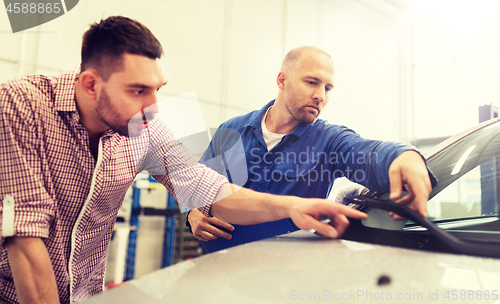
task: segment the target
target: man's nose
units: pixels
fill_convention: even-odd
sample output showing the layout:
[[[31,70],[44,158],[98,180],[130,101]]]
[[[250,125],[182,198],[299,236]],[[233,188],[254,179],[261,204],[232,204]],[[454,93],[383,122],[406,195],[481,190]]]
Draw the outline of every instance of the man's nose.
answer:
[[[146,112],[148,113],[155,114],[159,112],[159,108],[157,103],[156,102],[150,105],[145,108],[144,109],[145,114]]]
[[[318,102],[323,102],[325,100],[326,94],[324,90],[325,89],[320,88],[314,92],[313,99]]]
[[[143,109],[144,116],[145,116],[147,120],[149,120],[153,119],[155,115],[159,112],[159,107],[158,107],[156,94],[151,94],[154,95],[149,97],[151,98],[148,98],[147,102],[144,108]]]

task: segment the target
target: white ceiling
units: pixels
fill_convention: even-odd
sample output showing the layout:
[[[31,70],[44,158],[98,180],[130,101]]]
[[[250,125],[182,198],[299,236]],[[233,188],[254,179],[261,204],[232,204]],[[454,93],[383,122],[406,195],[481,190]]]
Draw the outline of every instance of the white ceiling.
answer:
[[[399,9],[406,11],[409,11],[415,3],[415,0],[383,0],[386,2],[398,8]]]

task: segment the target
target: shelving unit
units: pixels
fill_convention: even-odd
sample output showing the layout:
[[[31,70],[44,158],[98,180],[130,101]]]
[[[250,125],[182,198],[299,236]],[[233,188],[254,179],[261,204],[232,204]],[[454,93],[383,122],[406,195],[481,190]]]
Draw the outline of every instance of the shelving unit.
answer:
[[[168,193],[167,198],[166,209],[160,209],[148,207],[141,207],[141,191],[151,189],[165,188],[163,186],[150,177],[147,179],[140,179],[135,181],[132,187],[132,203],[130,219],[129,223],[131,228],[128,238],[124,281],[126,281],[134,279],[136,259],[137,239],[139,233],[140,225],[139,216],[165,216],[165,223],[163,237],[162,256],[161,267],[164,268],[184,260],[197,257],[206,253],[203,247],[197,239],[193,236],[185,225],[185,213],[180,213],[178,205],[173,196]]]
[[[180,224],[177,231],[178,243],[176,250],[178,254],[176,261],[176,263],[185,260],[197,257],[201,255],[206,254],[206,251],[200,243],[189,230],[189,229],[185,224],[186,213],[182,213],[180,216]]]

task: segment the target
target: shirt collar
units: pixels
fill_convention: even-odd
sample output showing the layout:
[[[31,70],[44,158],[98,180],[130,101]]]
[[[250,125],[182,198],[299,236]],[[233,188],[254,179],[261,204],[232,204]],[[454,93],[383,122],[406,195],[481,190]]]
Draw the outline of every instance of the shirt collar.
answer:
[[[272,100],[259,110],[254,113],[245,125],[245,127],[249,127],[249,126],[255,129],[261,129],[261,124],[263,116],[266,112],[268,108],[274,104],[275,100]],[[314,124],[316,123],[316,120],[313,124],[301,123],[295,127],[293,131],[288,134],[292,135],[297,137],[300,138],[304,132],[308,129]]]
[[[54,85],[55,103],[55,107],[57,111],[66,112],[77,112],[74,86],[80,70],[80,66],[78,66],[73,69],[67,72],[60,75],[55,81]]]
[[[74,125],[79,124],[80,118],[77,108],[76,104],[75,89],[75,81],[78,79],[80,71],[80,64],[78,66],[67,72],[60,75],[54,82],[55,104],[56,111],[61,112],[67,112],[72,113],[72,120]],[[101,137],[108,137],[118,133],[112,129],[108,129],[108,130],[102,133]]]
[[[260,129],[261,127],[261,123],[263,116],[266,112],[268,108],[274,104],[275,100],[272,100],[259,110],[254,113],[245,125],[245,127],[251,126],[252,127],[255,129]]]

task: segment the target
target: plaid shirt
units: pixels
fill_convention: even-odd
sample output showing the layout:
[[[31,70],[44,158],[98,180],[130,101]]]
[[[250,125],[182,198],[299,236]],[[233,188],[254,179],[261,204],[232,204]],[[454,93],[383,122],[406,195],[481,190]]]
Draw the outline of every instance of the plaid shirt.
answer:
[[[137,138],[128,138],[110,130],[103,133],[100,138],[98,159],[94,159],[89,149],[89,135],[82,124],[76,107],[74,86],[77,70],[57,76],[29,76],[13,80],[0,86],[0,204],[1,233],[0,238],[0,296],[14,303],[18,302],[6,251],[3,247],[5,238],[11,236],[38,237],[43,239],[51,259],[57,283],[61,303],[72,303],[79,302],[103,290],[106,256],[117,213],[126,192],[139,172],[146,169],[173,194],[179,202],[190,209],[209,205],[226,179],[208,168],[195,162],[182,144],[174,140],[172,132],[159,121],[149,122],[147,131]]]

